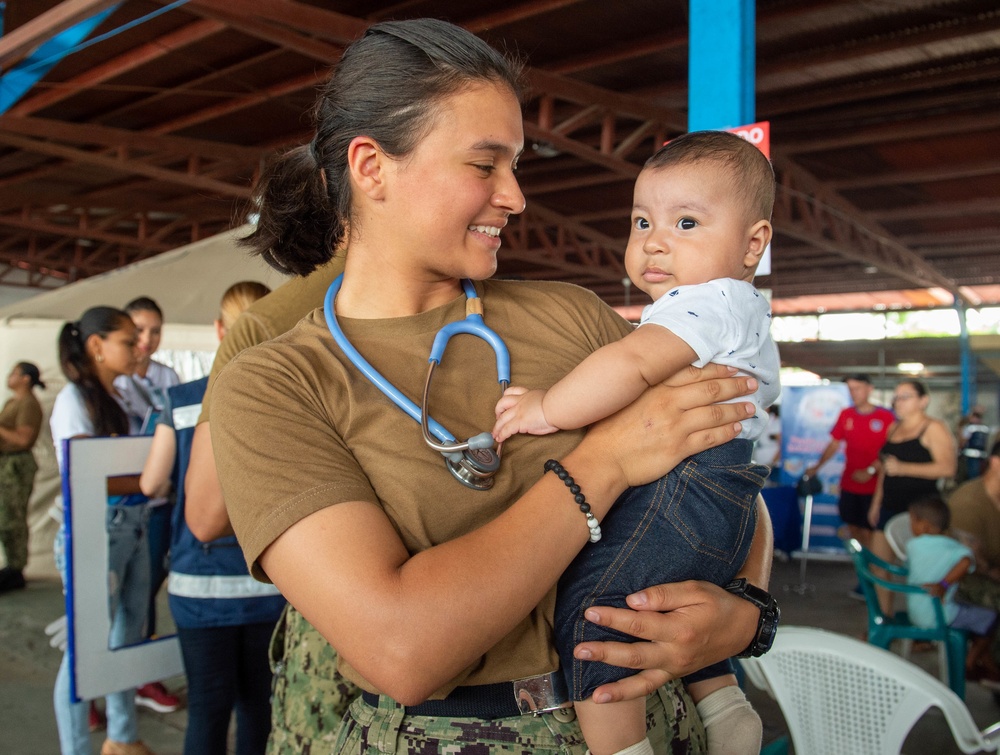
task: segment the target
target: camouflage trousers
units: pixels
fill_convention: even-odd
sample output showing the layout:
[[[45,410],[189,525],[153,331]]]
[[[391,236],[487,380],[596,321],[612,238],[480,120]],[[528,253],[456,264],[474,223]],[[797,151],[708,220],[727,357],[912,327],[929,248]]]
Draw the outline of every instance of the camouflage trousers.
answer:
[[[426,755],[430,753],[489,755],[504,753],[523,755],[584,755],[587,748],[574,714],[552,713],[487,720],[425,716],[408,716],[402,706],[383,696],[376,708],[359,699],[352,703],[333,749],[338,755],[374,752],[407,755]],[[646,715],[647,732],[656,755],[703,754],[707,752],[704,729],[692,701],[679,682],[671,682],[647,698]]]
[[[270,649],[271,667],[274,674],[271,717],[272,725],[267,748],[268,755],[315,755],[332,752],[343,716],[351,702],[360,695],[360,690],[337,672],[337,653],[301,614],[289,605],[277,622]]]
[[[1000,613],[1000,582],[978,573],[974,572],[962,577],[956,596],[958,602],[985,607]],[[1000,664],[1000,631],[994,635],[992,646],[992,654],[995,660]]]
[[[32,491],[37,465],[31,451],[0,454],[0,541],[9,567],[19,571],[27,565],[29,536],[27,517],[28,504]]]
[[[403,755],[428,755],[432,753],[473,753],[477,755],[504,753],[583,755],[588,750],[574,715],[552,714],[506,718],[492,721],[406,715],[403,707],[384,696],[376,708],[361,700],[359,689],[336,672],[336,652],[294,607],[288,606],[277,624],[270,649],[274,682],[272,701],[272,728],[267,750],[268,755],[326,755],[334,753],[399,753]],[[647,732],[657,755],[704,755],[707,751],[704,729],[693,702],[679,682],[670,682],[647,699]]]

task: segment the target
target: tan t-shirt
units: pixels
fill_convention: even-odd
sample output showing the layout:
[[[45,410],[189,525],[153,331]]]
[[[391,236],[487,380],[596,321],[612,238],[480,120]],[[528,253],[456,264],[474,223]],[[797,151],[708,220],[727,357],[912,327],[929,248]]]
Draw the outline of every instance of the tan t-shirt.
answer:
[[[964,483],[952,492],[948,500],[951,517],[950,528],[968,534],[976,539],[979,548],[988,561],[991,568],[1000,567],[1000,511],[985,489],[984,481],[982,477]],[[978,569],[985,570],[986,565],[977,565]]]
[[[0,452],[9,453],[30,450],[38,438],[43,419],[43,412],[40,404],[35,396],[30,392],[22,399],[12,398],[7,401],[0,413],[0,426],[8,430],[14,430],[21,427],[31,427],[33,431],[29,443],[24,446],[13,444],[0,439]]]
[[[240,353],[219,377],[212,422],[213,446],[231,520],[255,577],[266,579],[256,559],[285,529],[318,510],[343,501],[368,501],[383,507],[412,554],[474,530],[500,513],[539,479],[545,459],[563,457],[581,438],[581,430],[542,436],[517,435],[505,443],[501,468],[491,491],[473,491],[459,484],[446,469],[442,456],[425,445],[419,424],[396,407],[348,361],[329,334],[322,312],[314,312],[286,335]],[[632,327],[589,292],[567,284],[491,281],[479,284],[486,323],[501,335],[510,350],[513,384],[539,388],[549,387],[596,349],[625,335]],[[464,318],[465,299],[462,295],[450,304],[413,317],[378,320],[340,319],[345,334],[376,369],[415,402],[422,395],[431,344],[441,326]],[[459,439],[492,429],[498,390],[494,353],[481,339],[463,334],[452,338],[433,379],[429,413]],[[535,609],[477,663],[435,695],[439,697],[458,685],[488,684],[546,672],[559,667],[551,635],[555,588]],[[361,687],[371,686],[342,662],[341,672]]]
[[[249,347],[262,343],[288,331],[305,316],[318,307],[322,306],[324,296],[332,281],[344,271],[344,258],[342,254],[304,277],[291,279],[247,308],[228,331],[215,355],[208,384],[203,398],[199,423],[210,421],[210,404],[215,382],[220,372],[236,354]]]

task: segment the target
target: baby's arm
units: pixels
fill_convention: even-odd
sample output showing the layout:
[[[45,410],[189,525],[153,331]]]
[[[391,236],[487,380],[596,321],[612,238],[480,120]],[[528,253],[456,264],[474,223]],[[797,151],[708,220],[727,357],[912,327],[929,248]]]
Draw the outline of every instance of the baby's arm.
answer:
[[[566,376],[547,391],[531,390],[515,387],[508,389],[496,408],[498,420],[492,433],[499,442],[518,432],[545,434],[560,429],[572,429],[586,426],[618,411],[631,403],[648,387],[659,384],[694,361],[698,356],[689,345],[664,326],[649,324],[638,328],[617,342],[604,346],[591,354]]]

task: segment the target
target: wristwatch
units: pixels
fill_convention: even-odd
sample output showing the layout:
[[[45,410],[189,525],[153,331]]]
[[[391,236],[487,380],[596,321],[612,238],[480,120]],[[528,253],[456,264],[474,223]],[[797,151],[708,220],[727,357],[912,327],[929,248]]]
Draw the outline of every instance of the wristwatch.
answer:
[[[738,578],[733,580],[725,586],[725,590],[750,602],[759,608],[760,612],[756,635],[747,648],[737,655],[738,658],[759,657],[768,651],[772,646],[780,619],[780,609],[774,597],[769,593],[753,585],[744,578]]]

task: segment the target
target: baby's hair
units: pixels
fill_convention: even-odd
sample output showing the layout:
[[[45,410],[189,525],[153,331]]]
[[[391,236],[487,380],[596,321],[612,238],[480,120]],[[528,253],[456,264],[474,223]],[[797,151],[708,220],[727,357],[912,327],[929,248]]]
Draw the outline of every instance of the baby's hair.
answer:
[[[950,511],[947,505],[939,495],[929,495],[912,502],[908,508],[914,518],[928,522],[940,532],[946,531],[950,523]]]
[[[732,190],[746,197],[746,207],[751,223],[761,219],[770,220],[772,214],[775,194],[775,183],[774,172],[769,160],[759,149],[737,135],[723,131],[695,131],[677,137],[663,146],[646,161],[643,170],[656,170],[671,166],[691,164],[706,161],[718,162],[729,168],[732,180]]]
[[[355,137],[366,136],[374,140],[385,154],[396,159],[409,155],[431,129],[441,101],[474,84],[486,83],[506,88],[520,101],[522,62],[501,53],[470,32],[452,24],[434,18],[376,23],[346,50],[316,102],[313,115],[316,129],[312,142],[278,155],[266,165],[254,189],[255,209],[259,214],[256,230],[239,242],[280,271],[304,276],[331,259],[343,246],[350,223],[352,198],[347,149]]]

